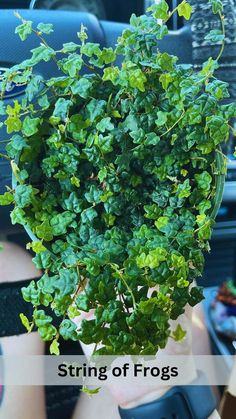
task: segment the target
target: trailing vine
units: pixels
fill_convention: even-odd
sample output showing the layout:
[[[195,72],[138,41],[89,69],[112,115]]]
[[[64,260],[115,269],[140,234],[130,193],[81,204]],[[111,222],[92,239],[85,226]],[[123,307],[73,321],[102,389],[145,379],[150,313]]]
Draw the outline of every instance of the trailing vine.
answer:
[[[173,332],[169,320],[178,318],[185,310],[186,304],[193,306],[202,300],[202,290],[192,284],[201,275],[204,267],[204,252],[209,250],[212,227],[221,201],[226,169],[225,159],[219,145],[228,139],[230,119],[236,116],[236,106],[232,104],[225,105],[220,102],[228,96],[227,84],[214,77],[224,46],[224,23],[222,3],[218,0],[210,0],[214,13],[218,13],[222,23],[222,31],[214,30],[207,35],[207,40],[219,43],[220,52],[216,60],[209,58],[198,73],[190,65],[179,64],[177,57],[159,50],[158,43],[168,32],[166,23],[172,14],[166,2],[162,0],[148,9],[148,14],[139,17],[132,15],[130,25],[118,40],[116,48],[103,48],[87,40],[86,28],[82,26],[78,36],[78,43],[69,42],[56,52],[45,39],[53,30],[52,24],[39,24],[35,29],[32,22],[17,16],[22,22],[15,30],[23,41],[30,35],[39,37],[40,45],[32,50],[28,59],[6,71],[1,78],[1,92],[0,113],[5,116],[4,124],[11,137],[6,147],[7,156],[11,161],[14,178],[13,186],[0,198],[1,205],[14,204],[11,219],[13,224],[23,224],[35,239],[27,245],[36,253],[33,260],[36,266],[44,271],[43,277],[22,289],[24,299],[34,305],[33,319],[28,319],[21,313],[21,319],[29,331],[35,324],[43,340],[51,341],[51,353],[59,354],[59,337],[96,344],[96,354],[154,354],[166,345],[169,337],[180,340],[186,335],[179,325]],[[4,90],[9,82],[28,83],[23,101],[4,106]],[[34,70],[39,62],[54,60],[61,74],[46,80],[35,74]],[[174,11],[188,20],[193,9],[187,1],[183,1]],[[79,328],[73,320],[80,314],[94,309],[94,319],[83,319]],[[55,315],[61,318],[60,326],[56,327],[52,316],[47,313],[47,307],[51,307]],[[116,65],[116,56],[122,56],[122,67]]]

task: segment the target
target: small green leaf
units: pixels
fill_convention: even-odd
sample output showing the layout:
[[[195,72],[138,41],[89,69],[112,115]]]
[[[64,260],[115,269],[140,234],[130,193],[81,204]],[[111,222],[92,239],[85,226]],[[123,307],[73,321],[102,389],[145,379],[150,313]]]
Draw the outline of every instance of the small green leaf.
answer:
[[[83,77],[76,81],[71,85],[72,94],[73,93],[74,95],[78,95],[77,94],[83,98],[87,99],[89,97],[93,83],[87,78]]]
[[[39,125],[40,121],[40,118],[31,118],[28,116],[27,115],[23,122],[22,130],[23,134],[27,137],[29,137],[33,135],[38,132]]]
[[[21,312],[19,316],[21,321],[23,325],[26,329],[28,333],[32,331],[33,325],[33,323],[30,323],[27,317],[22,313]]]
[[[19,209],[20,208],[24,208],[30,205],[31,203],[32,197],[34,196],[34,192],[32,186],[30,185],[17,185],[15,189],[15,193],[14,195],[15,201]]]
[[[82,293],[76,298],[76,307],[80,310],[87,312],[88,312],[90,308],[89,305],[89,300],[86,294]]]
[[[225,39],[225,36],[221,30],[214,29],[216,30],[211,30],[205,37],[204,39],[206,40],[214,43],[221,42]]]
[[[88,38],[87,32],[87,28],[82,24],[81,23],[81,27],[79,32],[77,32],[77,35],[79,39],[80,39],[82,44],[86,43],[85,42]]]
[[[55,118],[60,118],[60,120],[65,121],[66,117],[67,118],[69,110],[72,104],[72,101],[64,98],[59,98],[56,103],[55,106],[53,113],[53,116],[57,117]]]
[[[112,131],[114,129],[114,125],[111,123],[111,119],[110,117],[106,117],[102,119],[96,126],[97,130],[103,133],[106,131]]]
[[[37,29],[41,32],[48,35],[49,34],[53,32],[53,25],[48,23],[49,24],[40,23],[37,25]]]
[[[63,338],[65,340],[70,340],[68,339],[75,341],[77,340],[77,326],[71,321],[72,320],[66,319],[62,321],[62,322],[59,329],[60,334]]]
[[[51,48],[44,45],[43,45],[31,50],[32,54],[32,57],[30,61],[33,64],[31,65],[35,65],[37,64],[41,61],[43,61],[47,62],[55,55],[55,51]]]
[[[44,220],[42,224],[37,226],[36,229],[36,233],[39,238],[46,241],[51,241],[53,238],[53,229],[49,223],[49,220]]]
[[[25,41],[27,38],[32,32],[32,21],[24,21],[21,25],[17,26],[15,30],[15,33],[19,35],[19,36],[22,41]]]
[[[146,91],[145,90],[145,84],[147,80],[146,76],[145,75],[142,71],[141,69],[135,69],[133,70],[128,70],[129,74],[128,80],[131,87],[136,88],[142,92]]]
[[[82,45],[81,50],[81,54],[83,54],[89,57],[92,57],[94,55],[98,56],[101,53],[100,44],[93,43],[87,42],[86,44]]]
[[[92,396],[99,393],[99,392],[101,388],[101,387],[96,388],[94,389],[90,389],[87,387],[83,386],[82,388],[82,392],[88,395],[88,396]]]
[[[158,3],[151,6],[146,10],[149,11],[153,12],[153,16],[157,19],[161,19],[165,21],[168,19],[169,15],[169,7],[166,1],[164,0],[160,0]]]
[[[175,331],[172,332],[172,335],[171,335],[176,342],[182,341],[186,335],[186,331],[183,330],[180,324],[178,324],[175,330]]]
[[[77,74],[78,76],[79,71],[82,67],[83,63],[83,60],[81,56],[75,53],[73,54],[71,54],[63,63],[63,70],[67,73],[68,73],[70,77],[76,77]]]
[[[195,178],[200,189],[204,190],[205,191],[209,191],[212,181],[212,176],[207,172],[205,171],[200,174],[196,174],[195,177]]]
[[[78,177],[74,176],[72,176],[70,180],[71,180],[71,184],[77,187],[78,189],[80,186],[80,179]]]
[[[221,0],[208,0],[209,2],[212,6],[212,10],[214,14],[220,13],[223,12],[223,4]]]
[[[191,16],[192,10],[192,8],[190,4],[185,0],[179,4],[177,9],[178,11],[179,16],[183,16],[186,20],[189,20]]]
[[[107,170],[104,166],[104,168],[100,169],[98,173],[98,178],[100,182],[103,182],[107,175]]]
[[[156,118],[155,122],[158,127],[161,126],[165,125],[167,121],[167,113],[162,111],[158,111],[157,114],[157,120]]]
[[[11,192],[6,192],[2,195],[0,195],[0,205],[3,206],[11,204],[14,200],[14,197]]]
[[[50,353],[52,355],[58,355],[56,356],[60,355],[59,343],[57,339],[54,339],[50,345],[50,349],[49,347]]]
[[[26,248],[27,249],[32,249],[35,253],[39,253],[46,250],[45,246],[43,246],[43,244],[39,241],[34,241],[30,243],[27,243]]]
[[[159,217],[157,221],[155,221],[155,226],[156,226],[158,230],[163,231],[163,230],[167,225],[169,221],[169,218],[165,216],[161,216],[163,217]]]

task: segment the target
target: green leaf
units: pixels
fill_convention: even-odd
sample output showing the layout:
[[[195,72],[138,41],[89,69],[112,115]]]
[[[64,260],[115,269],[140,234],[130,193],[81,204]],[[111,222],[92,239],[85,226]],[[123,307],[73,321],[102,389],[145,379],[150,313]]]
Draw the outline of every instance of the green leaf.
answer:
[[[191,306],[194,306],[199,303],[204,299],[203,290],[203,288],[199,287],[193,287],[190,292],[191,298],[190,302],[189,302]]]
[[[75,176],[72,176],[70,180],[71,180],[71,184],[77,187],[78,189],[80,186],[80,179]]]
[[[99,60],[100,60],[107,65],[108,64],[110,64],[116,60],[116,54],[114,50],[110,47],[111,48],[103,48],[101,52],[98,56],[99,56]]]
[[[34,317],[36,326],[41,327],[50,324],[52,321],[52,317],[48,315],[46,315],[44,310],[35,310],[34,313]]]
[[[94,55],[98,56],[101,53],[100,44],[93,43],[87,42],[87,43],[81,46],[81,54],[83,54],[89,57],[92,57]]]
[[[56,334],[57,334],[57,330],[53,325],[49,324],[45,325],[47,326],[43,326],[38,328],[38,332],[43,341],[51,341]]]
[[[225,39],[225,36],[221,30],[214,29],[216,30],[211,30],[205,37],[204,39],[206,40],[214,43],[221,42]]]
[[[88,39],[87,30],[87,29],[82,23],[81,26],[79,33],[78,31],[77,34],[78,37],[81,41],[82,45],[84,45],[86,40]]]
[[[157,19],[161,19],[165,21],[168,20],[169,16],[169,7],[166,1],[165,0],[161,0],[157,3],[159,4],[155,4],[148,8],[147,11],[151,11],[153,12],[153,16]]]
[[[39,106],[43,108],[43,109],[47,109],[50,105],[47,95],[46,94],[44,95],[40,97],[39,96],[38,102]]]
[[[86,200],[90,203],[96,204],[100,202],[100,198],[102,194],[102,191],[96,188],[95,185],[92,185],[89,189],[89,190],[85,195]]]
[[[110,81],[114,84],[117,84],[119,75],[119,68],[117,67],[108,67],[103,70],[103,77],[102,77],[104,81]]]
[[[169,217],[163,216],[161,218],[160,216],[156,222],[155,220],[155,226],[156,226],[158,230],[162,231],[166,229],[165,228],[169,222]]]
[[[35,281],[31,281],[29,285],[27,287],[23,287],[21,291],[24,299],[27,302],[31,302],[34,306],[38,306],[40,303],[40,293],[36,286],[36,285]]]
[[[23,122],[22,130],[23,134],[27,137],[29,137],[33,135],[38,132],[39,125],[40,121],[40,118],[31,118],[28,116],[27,115]]]
[[[106,102],[103,100],[98,100],[93,98],[88,104],[86,108],[88,112],[89,116],[89,118],[92,122],[96,120],[98,118],[96,117],[101,117],[103,116],[106,105]]]
[[[141,69],[137,69],[133,70],[127,70],[129,71],[129,75],[128,80],[131,87],[136,88],[142,92],[146,91],[145,90],[145,84],[147,80],[146,76],[145,75],[142,71]]]
[[[22,124],[21,120],[18,115],[13,113],[14,114],[10,115],[7,119],[5,119],[4,123],[7,127],[7,133],[17,132],[21,130],[22,126]],[[7,114],[10,106],[8,104],[7,109]]]
[[[13,225],[18,224],[16,223],[24,225],[26,224],[25,216],[25,213],[23,209],[17,207],[16,206],[10,214],[11,221]]]
[[[72,104],[72,102],[73,101],[62,98],[59,98],[56,103],[55,106],[53,113],[53,117],[54,116],[61,119],[59,120],[65,121],[68,116],[69,110]]]
[[[11,204],[14,200],[14,197],[11,192],[6,192],[2,195],[0,195],[0,205],[3,206]]]
[[[98,274],[99,276],[100,271],[100,267],[95,261],[91,259],[85,258],[84,261],[86,264],[86,269],[89,274],[96,277]]]
[[[70,319],[74,319],[82,314],[81,313],[77,308],[77,307],[74,306],[70,306],[68,310],[68,316]]]
[[[80,310],[87,312],[88,312],[90,308],[89,304],[89,300],[86,294],[82,293],[81,294],[80,293],[76,299],[75,304],[76,302],[76,307]]]
[[[154,145],[154,146],[158,144],[160,141],[160,137],[155,134],[154,132],[151,132],[146,135],[145,143],[144,141],[145,145]]]
[[[25,41],[27,38],[32,32],[32,21],[24,21],[21,25],[17,26],[15,30],[15,33],[19,35],[19,36],[22,41]]]
[[[44,23],[40,23],[37,25],[37,29],[41,32],[48,35],[49,34],[53,32],[53,25],[49,23],[45,24]]]
[[[196,174],[195,177],[196,180],[199,188],[205,191],[209,191],[212,181],[212,176],[207,172],[205,171],[200,174]]]
[[[53,355],[58,355],[56,356],[60,355],[60,351],[59,346],[60,346],[58,341],[56,340],[58,339],[54,339],[50,345],[49,350],[50,350],[50,354]]]
[[[40,86],[42,82],[42,76],[38,75],[33,75],[30,80],[28,84],[27,83],[26,94],[27,96],[29,101],[32,101],[33,97],[37,94],[38,94],[40,90]]]
[[[160,66],[163,71],[172,71],[174,67],[173,68],[175,61],[176,63],[177,57],[169,55],[170,54],[163,52],[165,53],[162,53],[158,54],[157,58],[157,62],[159,66]],[[169,74],[169,76],[171,80],[171,76]],[[163,81],[163,76],[161,80]]]
[[[81,219],[82,223],[90,223],[97,217],[97,213],[95,209],[91,208],[87,208],[89,209],[84,210],[81,215]]]
[[[63,320],[60,326],[59,331],[60,335],[62,336],[64,340],[72,340],[76,341],[77,339],[77,333],[76,329],[77,329],[76,325],[71,320],[67,319]]]
[[[104,166],[104,168],[100,169],[98,173],[98,178],[100,182],[103,182],[104,180],[107,176],[107,170]]]
[[[80,46],[80,45],[73,42],[69,42],[67,43],[63,43],[63,47],[62,52],[64,53],[75,52]]]
[[[88,79],[84,77],[83,77],[76,81],[71,85],[72,94],[73,93],[74,95],[78,95],[77,94],[83,98],[87,99],[90,95],[91,90],[93,83]]]
[[[114,125],[111,122],[111,118],[109,117],[105,117],[107,118],[103,118],[96,126],[97,130],[103,133],[107,131],[112,131],[114,129]]]
[[[94,388],[96,389],[91,389],[87,387],[83,386],[82,388],[82,392],[88,395],[88,396],[92,396],[99,393],[99,392],[101,388],[102,387]]]
[[[55,51],[51,48],[43,45],[31,50],[32,54],[32,58],[30,60],[33,66],[37,64],[41,61],[43,61],[47,62],[55,55]]]
[[[26,328],[27,332],[31,332],[33,327],[33,324],[29,322],[28,318],[22,313],[21,312],[19,316],[22,323],[25,328]]]
[[[157,303],[157,299],[155,298],[149,298],[149,299],[145,301],[141,301],[138,306],[138,307],[142,314],[147,315],[149,315],[153,313],[154,308]]]
[[[161,83],[164,90],[168,90],[167,89],[169,85],[173,80],[173,76],[171,74],[167,73],[162,73],[164,74],[161,74],[159,79]]]
[[[190,196],[191,192],[191,187],[189,179],[186,179],[183,183],[178,185],[177,192],[180,199],[187,198]]]
[[[66,234],[67,230],[67,228],[72,222],[76,216],[75,214],[68,211],[64,211],[63,213],[59,214],[56,215],[52,217],[50,222],[52,229],[52,234],[55,235],[59,235]]]
[[[156,118],[155,122],[158,127],[161,126],[165,125],[167,121],[167,113],[162,111],[158,111],[157,114],[157,120]]]
[[[49,223],[49,220],[46,219],[43,223],[37,226],[36,229],[36,233],[39,238],[46,241],[51,241],[53,238],[53,229]]]
[[[180,324],[178,324],[175,330],[175,331],[172,332],[172,336],[175,341],[178,342],[183,340],[186,335],[186,331],[183,330]]]
[[[190,284],[189,281],[185,280],[187,279],[181,278],[179,280],[178,278],[177,285],[179,288],[187,288],[189,285]]]
[[[158,218],[160,214],[160,208],[155,204],[151,204],[153,205],[145,205],[144,207],[145,213],[146,211],[145,218],[146,218],[154,220]]]
[[[32,197],[34,196],[34,192],[32,186],[30,185],[17,185],[15,189],[14,197],[16,204],[18,207],[18,209],[24,208],[30,205],[31,203]]]
[[[192,10],[192,8],[190,4],[185,0],[179,4],[177,9],[179,16],[183,16],[186,20],[189,20],[191,16]]]
[[[67,73],[68,73],[70,77],[75,77],[78,75],[79,71],[82,67],[83,63],[83,60],[81,56],[77,54],[71,54],[68,59],[66,59],[63,63],[63,70]]]
[[[26,249],[32,249],[35,253],[39,253],[46,250],[47,249],[43,246],[42,242],[38,241],[34,241],[30,243],[29,242],[26,246]]]
[[[164,248],[157,247],[156,249],[150,251],[147,255],[144,253],[143,253],[139,256],[137,256],[136,261],[138,267],[141,268],[148,267],[152,269],[153,269],[159,266],[161,262],[165,261],[166,260],[167,252]]]
[[[214,14],[220,13],[223,12],[223,4],[221,0],[208,0],[209,2],[212,6],[212,10]]]

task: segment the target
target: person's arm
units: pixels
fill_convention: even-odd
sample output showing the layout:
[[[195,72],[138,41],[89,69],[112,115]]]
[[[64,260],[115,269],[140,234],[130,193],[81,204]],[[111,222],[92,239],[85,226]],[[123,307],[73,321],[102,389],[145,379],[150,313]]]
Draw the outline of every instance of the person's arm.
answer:
[[[36,386],[8,386],[3,389],[0,405],[0,419],[46,419],[44,393],[44,387]],[[6,242],[2,243],[3,248],[0,252],[0,283],[4,283],[18,281],[32,278],[40,276],[40,272],[33,265],[29,254],[17,245]],[[44,355],[44,344],[40,339],[37,333],[19,335],[6,337],[0,339],[1,350],[4,355]]]
[[[232,413],[236,411],[236,358],[235,358],[233,367],[231,371],[231,375],[230,380],[228,387],[225,391],[224,395],[222,399],[220,407],[220,411],[222,419],[228,419]]]

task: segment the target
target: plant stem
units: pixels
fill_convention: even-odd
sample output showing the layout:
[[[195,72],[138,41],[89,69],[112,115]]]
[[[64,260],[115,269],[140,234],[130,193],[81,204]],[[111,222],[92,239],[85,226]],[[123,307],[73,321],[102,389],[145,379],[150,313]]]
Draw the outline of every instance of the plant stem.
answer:
[[[219,14],[219,15],[221,23],[222,28],[222,32],[224,36],[224,39],[223,39],[220,51],[216,59],[216,61],[219,61],[223,53],[225,45],[225,34],[226,36],[225,28],[224,15],[220,13]]]

